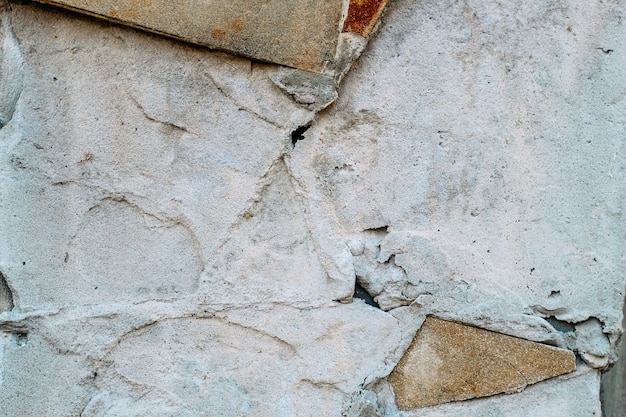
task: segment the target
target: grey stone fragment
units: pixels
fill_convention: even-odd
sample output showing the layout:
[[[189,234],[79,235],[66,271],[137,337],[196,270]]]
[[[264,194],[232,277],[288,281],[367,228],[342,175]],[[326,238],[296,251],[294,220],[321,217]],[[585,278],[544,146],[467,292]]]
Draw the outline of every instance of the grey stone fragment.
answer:
[[[319,110],[324,108],[336,100],[338,96],[336,83],[333,77],[295,69],[285,68],[281,68],[270,76],[273,82],[280,88],[294,99],[298,103],[306,105],[312,110]]]
[[[357,34],[345,32],[340,35],[334,63],[334,67],[335,77],[338,83],[349,70],[354,62],[361,54],[367,45],[368,39]]]

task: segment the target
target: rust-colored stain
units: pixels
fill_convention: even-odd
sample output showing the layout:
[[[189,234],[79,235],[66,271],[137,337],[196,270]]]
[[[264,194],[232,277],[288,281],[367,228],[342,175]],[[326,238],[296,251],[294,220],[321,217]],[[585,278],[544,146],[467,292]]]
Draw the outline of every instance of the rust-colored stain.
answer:
[[[382,12],[387,3],[387,0],[350,0],[348,14],[344,22],[343,31],[355,33],[366,37],[371,33],[377,20]]]
[[[78,160],[78,164],[84,164],[88,162],[92,162],[94,158],[94,155],[90,152],[86,152],[84,158],[79,161]]]
[[[212,38],[221,40],[225,38],[227,32],[221,29],[213,29],[211,33]]]
[[[116,19],[124,21],[126,20],[131,21],[138,21],[141,17],[141,11],[152,8],[153,6],[152,0],[131,0],[125,3],[124,2],[118,3],[115,9],[113,9],[109,12],[109,16]]]
[[[244,22],[240,17],[232,22],[231,23],[231,27],[234,31],[239,32],[243,30],[244,28]]]

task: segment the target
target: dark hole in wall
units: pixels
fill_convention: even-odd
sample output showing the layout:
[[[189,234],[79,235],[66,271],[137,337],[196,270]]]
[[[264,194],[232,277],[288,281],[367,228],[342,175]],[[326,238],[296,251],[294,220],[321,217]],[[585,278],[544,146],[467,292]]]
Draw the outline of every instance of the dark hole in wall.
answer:
[[[304,133],[310,128],[310,125],[303,125],[305,126],[300,126],[293,131],[292,130],[291,137],[292,144],[295,148],[296,143],[301,140],[305,139]]]
[[[14,304],[13,295],[3,274],[0,272],[0,312],[13,310]]]
[[[381,308],[378,304],[373,298],[360,284],[356,283],[355,284],[355,291],[353,295],[353,298],[357,298],[361,299],[367,304],[376,308]]]
[[[366,229],[363,231],[366,233],[382,234],[386,234],[388,231],[389,227],[387,226],[382,226],[382,227]]]
[[[28,333],[24,332],[19,332],[15,334],[14,333],[13,338],[14,342],[19,346],[26,346],[28,343]]]
[[[574,332],[575,330],[575,326],[571,323],[560,320],[553,316],[551,316],[546,318],[546,322],[547,321],[558,331],[563,333]]]

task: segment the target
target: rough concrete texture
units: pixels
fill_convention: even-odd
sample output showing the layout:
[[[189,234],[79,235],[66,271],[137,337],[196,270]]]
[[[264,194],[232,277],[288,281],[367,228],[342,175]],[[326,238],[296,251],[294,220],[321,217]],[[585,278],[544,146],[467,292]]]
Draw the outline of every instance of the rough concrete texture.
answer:
[[[528,385],[550,378],[572,372],[576,369],[574,354],[570,351],[525,340],[458,323],[427,317],[410,346],[388,378],[393,388],[396,401],[400,409],[407,410],[455,401],[459,401],[502,393],[520,392]]]
[[[614,360],[623,300],[625,57],[622,1],[394,1],[388,4],[378,31],[340,86],[337,100],[322,112],[278,89],[280,67],[201,48],[35,3],[13,4],[10,13],[13,37],[21,58],[11,79],[24,79],[11,117],[0,130],[0,270],[12,301],[0,317],[0,416],[386,416],[599,416],[599,371]],[[575,373],[539,382],[518,393],[399,412],[387,379],[428,314],[571,350],[580,357]],[[356,281],[373,296],[380,309],[352,297]],[[339,41],[360,48],[358,36]],[[0,104],[14,100],[3,93]]]
[[[22,90],[22,70],[23,60],[21,52],[14,37],[11,29],[10,14],[7,13],[8,5],[5,1],[0,1],[0,41],[1,45],[0,50],[0,128],[7,124],[12,117],[18,100]]]

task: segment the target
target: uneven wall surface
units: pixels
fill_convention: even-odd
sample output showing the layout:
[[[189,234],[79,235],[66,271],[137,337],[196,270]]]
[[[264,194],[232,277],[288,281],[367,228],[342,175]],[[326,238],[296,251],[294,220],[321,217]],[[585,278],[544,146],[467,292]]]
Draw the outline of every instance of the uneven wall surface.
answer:
[[[619,1],[391,0],[367,48],[339,86],[338,99],[324,110],[294,100],[272,81],[280,66],[217,52],[35,3],[13,4],[2,13],[0,83],[0,416],[338,416],[355,417],[476,416],[600,416],[600,371],[615,361],[624,299],[624,148],[626,109],[624,2]],[[428,316],[463,323],[575,353],[577,370],[494,396],[422,407],[401,407],[389,378]],[[442,358],[427,345],[416,357]],[[524,352],[515,358],[499,357],[504,363],[524,362]]]

